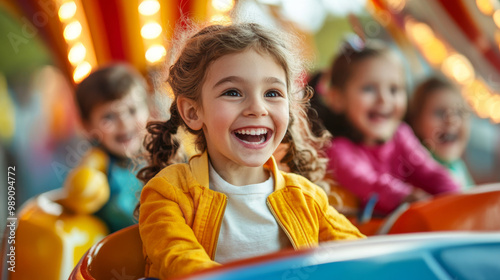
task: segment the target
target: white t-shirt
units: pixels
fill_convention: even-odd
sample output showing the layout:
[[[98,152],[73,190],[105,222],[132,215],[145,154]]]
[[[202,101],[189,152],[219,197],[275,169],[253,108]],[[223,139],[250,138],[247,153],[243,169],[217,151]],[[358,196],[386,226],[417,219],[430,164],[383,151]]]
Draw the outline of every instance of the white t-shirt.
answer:
[[[223,193],[228,197],[227,203],[220,230],[215,257],[215,261],[219,263],[226,263],[235,260],[257,256],[281,250],[281,249],[291,247],[291,243],[284,232],[279,225],[267,205],[266,198],[274,191],[274,180],[272,175],[266,182],[244,186],[234,186],[224,180],[219,176],[210,163],[209,165],[210,189]]]

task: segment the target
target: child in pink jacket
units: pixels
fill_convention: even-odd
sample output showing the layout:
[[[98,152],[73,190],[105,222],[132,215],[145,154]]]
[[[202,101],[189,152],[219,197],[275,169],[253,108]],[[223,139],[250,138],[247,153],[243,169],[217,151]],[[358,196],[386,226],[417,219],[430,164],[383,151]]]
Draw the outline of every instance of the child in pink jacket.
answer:
[[[340,185],[354,193],[364,206],[369,200],[375,201],[374,214],[388,215],[403,202],[411,202],[430,195],[458,191],[459,187],[446,170],[434,160],[420,143],[409,126],[402,122],[407,106],[407,96],[403,68],[400,61],[383,45],[366,45],[360,46],[346,46],[333,62],[330,72],[330,87],[323,97],[326,104],[335,115],[334,126],[330,131],[334,137],[332,144],[328,151],[330,159],[329,170]],[[414,192],[415,187],[425,192]]]

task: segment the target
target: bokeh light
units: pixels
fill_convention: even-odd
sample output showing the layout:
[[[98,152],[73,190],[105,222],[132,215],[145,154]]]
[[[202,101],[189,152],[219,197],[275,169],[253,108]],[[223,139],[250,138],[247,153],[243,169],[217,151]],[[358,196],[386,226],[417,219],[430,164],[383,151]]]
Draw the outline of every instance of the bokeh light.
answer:
[[[476,0],[476,4],[478,8],[483,14],[488,15],[492,15],[494,8],[491,1],[489,0]]]
[[[492,16],[495,23],[498,28],[500,28],[500,10],[496,10],[493,15],[494,16]]]
[[[69,19],[73,17],[76,13],[77,7],[75,2],[74,1],[70,1],[61,5],[60,9],[59,7],[58,15],[61,21]]]
[[[152,39],[157,37],[161,34],[162,30],[162,29],[161,25],[156,22],[152,22],[145,24],[141,29],[141,36],[144,38],[148,39]]]
[[[434,32],[432,30],[428,25],[424,23],[416,22],[412,19],[408,19],[406,22],[405,26],[408,31],[408,33],[413,40],[418,44],[421,45],[425,44],[429,42],[435,38]]]
[[[160,8],[160,5],[158,1],[156,0],[146,0],[142,2],[141,3],[138,8],[139,9],[139,13],[147,16],[152,15],[158,12]]]
[[[86,53],[86,49],[82,43],[80,42],[78,42],[71,48],[68,54],[68,60],[69,60],[71,64],[76,65],[80,63],[85,59]]]
[[[82,31],[82,26],[80,22],[78,21],[73,21],[66,26],[63,33],[64,38],[68,41],[73,40],[79,37]]]
[[[234,0],[212,0],[212,7],[216,10],[224,13],[229,11],[234,8],[235,3]]]
[[[164,46],[160,45],[152,45],[146,52],[145,56],[148,61],[152,63],[160,61],[166,54],[166,50]]]
[[[496,94],[492,94],[488,100],[489,108],[489,114],[492,121],[496,123],[500,122],[500,95]]]
[[[91,73],[92,67],[89,62],[85,61],[84,61],[76,67],[73,73],[73,79],[75,83],[79,83],[81,81]]]
[[[448,54],[448,52],[443,42],[436,38],[433,38],[429,43],[424,46],[425,50],[424,49],[424,54],[431,64],[436,65],[440,65],[444,61]]]
[[[465,84],[471,82],[474,78],[474,70],[471,64],[468,59],[464,56],[458,53],[454,53],[445,59],[441,67],[443,73],[460,84]]]

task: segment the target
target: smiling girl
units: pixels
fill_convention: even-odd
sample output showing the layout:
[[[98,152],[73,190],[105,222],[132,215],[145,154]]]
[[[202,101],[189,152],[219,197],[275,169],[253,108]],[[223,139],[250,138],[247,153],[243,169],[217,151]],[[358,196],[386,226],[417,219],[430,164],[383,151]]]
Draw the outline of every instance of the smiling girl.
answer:
[[[404,70],[401,63],[391,51],[379,42],[373,42],[363,46],[345,45],[342,52],[334,59],[330,72],[330,84],[328,92],[325,96],[325,101],[334,114],[336,119],[329,122],[334,124],[330,131],[334,137],[332,147],[327,151],[330,158],[329,168],[338,184],[354,193],[364,206],[369,200],[376,201],[374,209],[376,214],[385,215],[393,211],[403,202],[412,202],[428,195],[421,196],[422,192],[414,192],[414,187],[419,188],[432,195],[458,191],[459,187],[443,167],[438,164],[418,141],[410,127],[402,122],[407,106],[407,94],[405,90]]]
[[[144,137],[146,123],[149,117],[149,111],[147,103],[147,83],[138,71],[126,63],[113,63],[102,67],[93,72],[77,86],[75,95],[84,128],[94,145],[87,153],[73,172],[80,172],[90,166],[94,172],[105,172],[109,186],[106,190],[97,187],[94,183],[84,184],[79,181],[71,181],[73,177],[69,177],[65,183],[66,193],[71,194],[72,199],[65,200],[64,206],[73,210],[81,208],[85,204],[93,205],[104,192],[109,193],[109,200],[94,214],[104,221],[111,232],[116,231],[137,223],[133,213],[138,200],[136,195],[141,189],[143,184],[136,178],[137,165],[142,166],[141,162],[134,158],[142,153],[142,141]],[[99,167],[96,159],[102,159],[104,166]],[[82,204],[84,200],[89,202]]]
[[[139,177],[147,183],[142,192],[140,202],[139,227],[147,262],[146,274],[151,277],[167,278],[186,274],[232,261],[273,252],[287,248],[303,248],[315,246],[320,242],[343,239],[354,239],[364,237],[346,218],[329,205],[325,191],[300,175],[280,171],[272,155],[283,140],[290,144],[287,152],[293,159],[296,170],[313,170],[318,168],[318,156],[313,145],[320,140],[313,138],[303,143],[297,133],[306,127],[298,127],[304,115],[303,108],[306,100],[301,100],[300,85],[296,84],[302,70],[297,63],[297,56],[292,53],[294,46],[282,32],[271,31],[256,24],[246,23],[227,26],[216,25],[208,26],[187,39],[169,70],[167,81],[175,97],[170,108],[171,118],[165,122],[155,122],[148,125],[149,136],[146,145],[150,155],[150,165],[142,170]],[[175,136],[181,128],[197,136],[196,144],[200,154],[192,157],[188,163],[173,164],[180,142]]]
[[[417,136],[421,141],[429,150],[435,159],[448,169],[454,177],[461,185],[464,190],[472,187],[474,182],[466,166],[461,157],[467,145],[470,131],[470,109],[461,94],[459,88],[443,78],[437,77],[430,77],[420,84],[416,89],[412,97],[411,106],[409,110],[409,123],[413,128]]]

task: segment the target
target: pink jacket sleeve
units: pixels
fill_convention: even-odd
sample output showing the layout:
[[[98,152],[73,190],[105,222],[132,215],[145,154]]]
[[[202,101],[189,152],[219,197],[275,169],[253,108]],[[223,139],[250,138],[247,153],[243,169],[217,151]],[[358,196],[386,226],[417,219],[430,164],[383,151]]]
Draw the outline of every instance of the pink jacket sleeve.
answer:
[[[349,140],[344,138],[334,139],[334,143],[328,151],[328,155],[330,159],[329,168],[337,182],[343,187],[349,190],[359,197],[364,205],[375,192],[378,196],[378,200],[375,209],[379,212],[388,214],[397,207],[406,196],[410,194],[412,190],[411,186],[393,176],[389,173],[382,173],[377,171],[372,165],[370,161],[367,157],[357,146]]]
[[[402,150],[400,154],[402,158],[401,163],[402,164],[401,168],[402,172],[406,172],[407,181],[414,186],[420,188],[433,195],[443,193],[460,191],[460,186],[453,178],[451,174],[440,164],[435,160],[432,157],[425,147],[422,146],[420,142],[414,134],[411,128],[404,123],[399,130],[399,144]]]
[[[376,193],[378,198],[375,208],[378,212],[387,214],[394,210],[412,191],[413,186],[421,188],[431,194],[459,191],[459,186],[442,166],[433,159],[424,147],[420,143],[409,126],[402,123],[392,140],[394,149],[392,156],[384,161],[376,164],[386,168],[374,167],[366,151],[358,145],[345,138],[334,139],[333,144],[327,152],[330,159],[329,170],[340,185],[357,195],[364,205],[372,195]],[[377,170],[388,170],[383,172]]]

